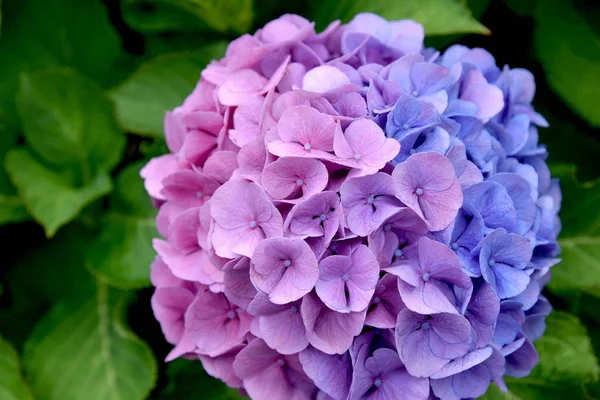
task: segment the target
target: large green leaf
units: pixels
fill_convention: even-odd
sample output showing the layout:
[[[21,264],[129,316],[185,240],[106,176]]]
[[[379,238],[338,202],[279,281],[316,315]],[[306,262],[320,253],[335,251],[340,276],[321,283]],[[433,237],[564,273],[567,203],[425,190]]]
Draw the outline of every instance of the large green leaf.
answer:
[[[199,398],[199,394],[202,394],[202,398],[213,400],[240,400],[246,398],[241,396],[237,390],[230,388],[222,382],[208,375],[203,369],[201,363],[195,360],[178,359],[168,364],[167,371],[168,385],[161,393],[158,400],[194,400]]]
[[[378,0],[372,0],[368,2],[364,2],[353,0],[311,0],[311,7],[313,16],[319,27],[322,28],[335,19],[341,19],[343,23],[349,21],[359,12],[372,12],[380,15],[388,20],[412,19],[424,25],[426,35],[443,35],[461,33],[472,33],[489,34],[489,30],[472,17],[471,13],[462,1],[454,0],[404,0],[400,1]]]
[[[163,127],[162,121],[166,112],[181,104],[194,88],[200,77],[200,73],[210,60],[221,57],[224,53],[225,43],[216,43],[196,52],[179,53],[160,56],[153,60],[143,65],[122,85],[112,92],[112,97],[115,101],[117,117],[120,124],[124,129],[138,134],[156,137],[162,137]]]
[[[150,286],[149,273],[149,267],[155,255],[151,243],[153,238],[158,236],[155,226],[156,210],[152,207],[150,199],[147,195],[139,174],[141,164],[134,164],[129,166],[119,175],[111,201],[111,207],[109,211],[103,218],[103,226],[99,237],[94,240],[86,254],[86,264],[97,277],[113,286],[130,289]]]
[[[113,188],[109,176],[105,173],[98,173],[89,184],[79,187],[74,186],[72,180],[68,176],[62,175],[46,167],[39,162],[25,149],[14,149],[8,153],[5,160],[6,168],[29,212],[44,228],[48,237],[52,237],[60,227],[77,216],[83,208],[94,200],[107,194]]]
[[[585,328],[581,323],[578,318],[565,312],[555,311],[546,319],[547,327],[545,333],[540,339],[535,342],[535,346],[540,356],[540,362],[538,366],[532,373],[532,379],[539,379],[551,377],[557,377],[561,379],[585,382],[598,379],[600,372],[600,367],[593,351],[592,345]]]
[[[108,73],[114,65],[120,51],[119,39],[108,19],[107,11],[100,0],[73,1],[69,0],[20,0],[3,2],[2,40],[0,40],[0,75],[3,79],[0,83],[0,128],[4,127],[12,131],[18,130],[18,118],[14,102],[14,97],[18,87],[19,73],[26,72],[53,66],[70,66],[93,78],[108,81],[113,77]]]
[[[29,388],[22,377],[20,363],[17,352],[12,347],[9,343],[0,337],[0,378],[0,398],[4,400],[34,400],[33,396]]]
[[[563,228],[561,233],[559,242],[562,248],[561,257],[563,261],[553,268],[553,278],[548,286],[555,292],[568,291],[583,291],[600,296],[600,217],[598,213],[598,206],[600,202],[600,180],[593,181],[581,184],[577,179],[575,166],[569,165],[557,165],[552,168],[552,173],[560,178],[563,197],[560,216]]]
[[[562,312],[554,312],[547,319],[547,326],[545,334],[534,344],[540,356],[539,364],[528,377],[518,379],[506,378],[510,393],[503,394],[493,385],[482,399],[490,400],[536,400],[546,399],[550,400],[577,399],[586,399],[586,391],[585,384],[597,380],[600,373],[600,369],[585,328],[575,316]]]
[[[57,166],[72,166],[81,172],[82,182],[87,182],[99,171],[110,171],[120,159],[125,141],[123,134],[114,123],[112,103],[105,97],[103,90],[94,82],[70,69],[50,69],[22,75],[20,88],[17,98],[17,104],[23,125],[26,141],[44,161]]]
[[[40,399],[51,400],[140,400],[146,398],[155,383],[157,370],[156,362],[152,353],[148,346],[127,329],[122,320],[125,304],[126,293],[112,291],[105,285],[99,282],[96,295],[83,302],[62,302],[53,307],[45,317],[39,322],[25,345],[24,360],[25,370],[34,392]]]
[[[600,126],[600,110],[597,106],[600,102],[600,48],[600,35],[592,28],[591,21],[581,14],[570,0],[543,0],[536,3],[535,15],[536,19],[535,42],[538,56],[547,75],[547,79],[551,87],[563,98],[566,103],[584,118],[593,125]],[[595,11],[593,19],[598,20],[600,12]]]
[[[204,30],[208,27],[221,32],[232,31],[238,33],[245,33],[250,29],[252,21],[252,0],[124,0],[124,18],[133,28],[145,32],[159,32],[171,30]]]

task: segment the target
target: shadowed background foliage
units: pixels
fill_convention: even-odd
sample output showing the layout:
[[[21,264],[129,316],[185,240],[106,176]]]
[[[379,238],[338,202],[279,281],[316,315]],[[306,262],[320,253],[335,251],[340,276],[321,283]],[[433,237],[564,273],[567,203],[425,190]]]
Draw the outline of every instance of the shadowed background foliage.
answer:
[[[150,239],[158,235],[154,227],[155,214],[138,175],[145,160],[167,152],[162,130],[163,112],[179,105],[196,84],[200,72],[211,59],[223,56],[227,42],[285,13],[297,13],[315,21],[320,29],[335,18],[347,22],[358,12],[371,10],[391,20],[412,18],[426,26],[427,44],[441,49],[454,42],[490,50],[499,65],[528,68],[535,74],[538,87],[534,105],[548,120],[551,128],[540,130],[540,141],[548,146],[552,173],[561,178],[563,192],[561,245],[563,262],[553,269],[553,279],[545,292],[555,306],[545,336],[536,343],[541,363],[528,378],[508,380],[510,394],[501,394],[494,385],[484,397],[488,399],[600,399],[600,315],[600,137],[600,4],[593,0],[373,0],[315,0],[292,2],[269,0],[0,0],[0,241],[3,259],[0,263],[0,399],[98,400],[177,399],[240,399],[240,394],[206,375],[199,362],[177,360],[167,365],[162,361],[169,350],[150,308],[149,265],[154,256]]]

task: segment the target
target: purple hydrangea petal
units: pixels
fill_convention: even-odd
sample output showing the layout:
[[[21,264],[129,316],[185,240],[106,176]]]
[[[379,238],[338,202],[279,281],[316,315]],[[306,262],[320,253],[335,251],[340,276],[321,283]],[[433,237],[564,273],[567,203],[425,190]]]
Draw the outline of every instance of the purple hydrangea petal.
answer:
[[[348,396],[352,379],[352,368],[349,353],[347,352],[341,355],[332,355],[324,353],[309,346],[299,354],[300,361],[306,373],[320,390],[335,399],[344,399]]]
[[[529,275],[523,270],[527,265],[531,259],[532,251],[531,245],[528,240],[516,234],[509,233],[504,229],[500,228],[493,231],[486,236],[472,252],[472,255],[479,253],[479,264],[483,278],[496,290],[500,298],[505,298],[514,296],[524,291],[530,280]]]
[[[422,314],[445,313],[457,313],[455,296],[451,286],[457,286],[467,290],[472,287],[471,280],[463,271],[459,260],[449,248],[438,242],[424,237],[419,240],[418,246],[419,262],[411,261],[401,261],[394,266],[386,269],[390,273],[399,276],[398,287],[403,300],[407,307],[411,310]]]
[[[411,156],[403,163],[397,165],[392,175],[397,186],[397,197],[405,204],[423,218],[431,231],[438,231],[447,227],[456,216],[458,210],[462,204],[463,198],[462,190],[454,172],[453,166],[447,158],[437,153],[419,153]]]
[[[407,373],[394,350],[381,348],[374,351],[372,356],[366,359],[362,365],[356,365],[349,399],[384,399],[388,398],[401,399],[427,399],[429,395],[429,381],[425,378],[416,378]]]
[[[313,252],[304,240],[295,238],[270,238],[262,241],[255,249],[251,259],[250,277],[255,285],[264,292],[269,294],[270,301],[276,304],[285,304],[299,299],[311,291],[319,277],[319,268]]]
[[[464,362],[458,369],[462,372],[438,379],[430,379],[432,389],[436,396],[444,399],[455,400],[459,400],[465,398],[477,398],[483,395],[486,391],[491,381],[498,379],[504,372],[504,359],[502,355],[488,347],[484,349],[480,349],[470,353],[461,360],[456,360],[457,364]]]
[[[312,237],[325,237],[326,247],[342,225],[340,222],[343,218],[339,196],[335,192],[329,191],[324,191],[296,204],[291,210],[287,216],[285,223],[285,229],[289,234],[303,238]]]
[[[412,376],[421,377],[429,377],[440,370],[453,359],[465,355],[468,351],[468,346],[471,328],[469,322],[463,317],[459,315],[443,313],[430,316],[420,315],[406,309],[398,314],[396,329],[396,344],[400,358]]]
[[[232,302],[241,307],[247,309],[249,305],[256,295],[257,291],[250,280],[250,260],[244,256],[233,268],[224,271],[223,286],[224,284],[224,293]]]
[[[539,339],[543,334],[546,328],[545,318],[552,312],[552,307],[548,301],[544,296],[540,296],[535,305],[526,312],[526,318],[521,328],[524,334],[532,341]]]
[[[243,380],[245,389],[252,398],[262,400],[275,398],[306,399],[311,399],[311,391],[307,391],[307,386],[310,387],[310,381],[303,371],[297,355],[283,356],[268,347],[262,339],[255,339],[237,354],[233,366],[235,373]]]
[[[354,337],[358,335],[362,329],[366,314],[366,309],[360,312],[340,313],[334,311],[325,306],[313,292],[303,298],[301,309],[301,313],[305,326],[310,344],[317,349],[328,354],[342,354],[350,348]]]
[[[530,340],[526,338],[525,339],[522,345],[517,350],[506,356],[506,375],[513,377],[520,378],[529,375],[536,364],[538,363],[539,359],[538,353]]]
[[[342,204],[347,210],[346,221],[349,229],[361,236],[367,236],[380,226],[383,221],[393,215],[401,208],[401,204],[394,196],[393,181],[391,177],[383,172],[365,177],[361,177],[351,178],[345,181],[340,188],[340,193]]]
[[[214,357],[224,353],[243,342],[250,328],[251,317],[244,311],[231,304],[223,294],[216,294],[209,291],[205,291],[197,296],[185,314],[185,328],[189,338],[196,346],[199,353]]]
[[[466,310],[465,316],[471,324],[472,328],[472,345],[476,348],[481,348],[490,342],[495,332],[497,319],[500,311],[500,301],[493,288],[484,282],[479,282],[475,285],[473,293]]]
[[[326,258],[320,262],[319,267],[320,275],[315,287],[317,295],[330,309],[340,312],[359,312],[366,309],[373,294],[379,277],[380,267],[372,253],[365,245],[360,245],[353,250],[351,256],[334,255]]]
[[[378,282],[366,316],[365,325],[383,329],[388,328],[394,328],[396,324],[396,315],[406,307],[400,296],[397,284],[397,278],[391,274],[387,274]]]

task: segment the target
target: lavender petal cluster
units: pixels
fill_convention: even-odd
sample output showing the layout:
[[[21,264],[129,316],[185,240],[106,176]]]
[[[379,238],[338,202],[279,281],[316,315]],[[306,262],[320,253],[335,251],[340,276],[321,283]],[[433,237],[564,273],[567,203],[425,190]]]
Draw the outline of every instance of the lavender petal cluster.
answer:
[[[285,15],[251,35],[244,35],[229,44],[225,57],[206,66],[196,87],[182,105],[165,114],[164,127],[170,153],[151,160],[141,171],[147,191],[159,209],[155,224],[163,238],[153,240],[157,256],[151,268],[153,310],[172,349],[166,361],[181,357],[200,360],[208,373],[255,399],[438,399],[447,400],[470,399],[483,395],[492,381],[505,391],[504,376],[521,377],[528,375],[539,359],[532,343],[542,335],[551,306],[541,292],[558,260],[560,189],[545,163],[546,149],[538,143],[538,129],[548,122],[530,106],[535,92],[534,76],[525,69],[499,68],[490,52],[454,45],[442,53],[423,46],[423,26],[411,20],[389,21],[365,12],[346,25],[335,22],[317,34],[312,23],[297,15]]]

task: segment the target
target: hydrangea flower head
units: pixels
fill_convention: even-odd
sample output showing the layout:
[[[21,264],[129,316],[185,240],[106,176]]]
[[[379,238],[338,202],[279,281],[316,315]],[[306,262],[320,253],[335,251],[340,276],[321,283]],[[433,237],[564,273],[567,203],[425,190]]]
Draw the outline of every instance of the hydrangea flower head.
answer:
[[[182,105],[165,114],[165,134],[170,153],[151,160],[140,173],[157,208],[157,227],[163,238],[153,240],[157,256],[152,266],[153,309],[168,342],[174,346],[166,361],[179,357],[198,359],[208,373],[255,399],[430,399],[453,400],[478,398],[493,382],[506,391],[503,376],[520,377],[528,375],[539,360],[533,342],[542,336],[551,306],[541,293],[558,258],[560,190],[545,164],[547,150],[538,143],[538,128],[548,124],[530,105],[536,89],[532,74],[522,69],[499,68],[489,52],[455,45],[441,53],[423,45],[424,27],[410,20],[388,22],[375,14],[359,14],[348,24],[333,23],[319,34],[312,23],[297,15],[285,15],[251,35],[245,35],[231,42],[223,59],[209,63],[195,88]]]

